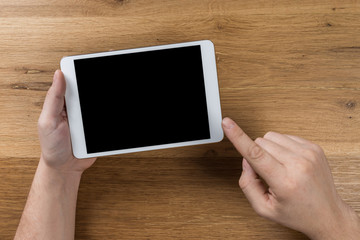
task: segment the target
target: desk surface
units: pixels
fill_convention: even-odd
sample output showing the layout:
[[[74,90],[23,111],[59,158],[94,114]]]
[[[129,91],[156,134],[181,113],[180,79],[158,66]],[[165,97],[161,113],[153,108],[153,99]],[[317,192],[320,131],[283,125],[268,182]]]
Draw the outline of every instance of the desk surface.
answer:
[[[359,213],[360,209],[360,109],[360,10],[358,1],[299,1],[207,0],[195,1],[147,0],[84,0],[72,1],[26,0],[8,1],[0,0],[0,239],[9,239],[13,237],[23,209],[40,153],[36,126],[45,95],[62,56],[206,39],[212,40],[215,44],[223,115],[233,117],[253,139],[270,130],[302,136],[321,145],[327,154],[340,195]],[[241,158],[226,138],[222,143],[100,158],[83,176],[79,192],[76,225],[76,239],[307,239],[303,235],[258,217],[254,212],[237,185],[241,169]]]

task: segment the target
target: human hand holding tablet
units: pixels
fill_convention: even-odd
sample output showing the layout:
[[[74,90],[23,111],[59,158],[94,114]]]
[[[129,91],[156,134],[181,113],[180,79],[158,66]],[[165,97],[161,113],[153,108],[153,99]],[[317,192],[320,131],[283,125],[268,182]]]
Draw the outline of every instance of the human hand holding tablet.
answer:
[[[85,158],[142,151],[175,147],[217,142],[222,140],[223,136],[221,125],[221,113],[214,47],[211,41],[201,41],[133,49],[66,57],[61,60],[61,69],[64,74],[67,86],[65,97],[73,151],[74,155],[78,158]]]

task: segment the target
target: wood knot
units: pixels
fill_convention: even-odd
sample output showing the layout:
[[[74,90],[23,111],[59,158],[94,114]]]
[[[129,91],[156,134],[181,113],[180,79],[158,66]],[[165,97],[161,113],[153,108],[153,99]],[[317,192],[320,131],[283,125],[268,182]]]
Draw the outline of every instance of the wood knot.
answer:
[[[51,86],[51,82],[25,82],[21,83],[15,83],[10,85],[11,89],[22,90],[42,91],[48,91],[49,87]]]
[[[333,6],[332,11],[341,10],[346,9],[343,7],[337,7],[339,8],[334,7]]]
[[[218,153],[213,149],[211,149],[209,150],[204,153],[204,157],[214,157],[218,155]]]
[[[348,101],[345,105],[347,109],[352,110],[356,107],[356,102],[354,101]]]
[[[115,4],[117,4],[121,5],[125,4],[130,0],[114,0]]]
[[[11,87],[13,89],[18,89],[29,90],[29,87],[25,85],[21,84],[12,84]]]
[[[219,22],[216,23],[216,28],[218,31],[222,31],[224,28],[223,24]]]
[[[26,67],[23,67],[19,68],[15,68],[15,71],[19,71],[24,73],[25,74],[37,74],[45,72],[44,70],[36,69],[31,69]]]

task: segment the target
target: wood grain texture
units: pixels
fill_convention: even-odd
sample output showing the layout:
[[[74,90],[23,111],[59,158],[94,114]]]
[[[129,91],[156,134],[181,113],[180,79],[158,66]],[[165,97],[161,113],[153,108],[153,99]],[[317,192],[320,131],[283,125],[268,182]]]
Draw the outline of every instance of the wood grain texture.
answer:
[[[146,0],[62,0],[26,0],[8,1],[0,0],[0,239],[11,239],[14,235],[38,161],[40,151],[36,126],[46,92],[51,84],[52,76],[62,56],[206,39],[212,40],[215,44],[223,115],[233,117],[253,139],[271,130],[302,136],[321,145],[327,154],[339,194],[360,214],[360,109],[360,7],[358,1],[318,1],[202,0],[196,1]],[[308,239],[301,234],[258,217],[236,185],[241,172],[241,159],[226,138],[222,143],[130,154],[101,158],[83,176],[79,192],[76,226],[76,239]]]

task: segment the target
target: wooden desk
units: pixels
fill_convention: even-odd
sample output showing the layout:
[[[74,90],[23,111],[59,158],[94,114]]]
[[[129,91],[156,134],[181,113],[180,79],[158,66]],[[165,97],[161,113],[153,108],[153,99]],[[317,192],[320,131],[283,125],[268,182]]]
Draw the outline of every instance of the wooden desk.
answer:
[[[270,130],[299,135],[320,144],[327,154],[339,193],[356,211],[360,213],[360,110],[360,10],[358,1],[305,1],[202,0],[196,1],[146,0],[84,0],[72,1],[26,0],[8,1],[0,0],[0,239],[9,239],[13,237],[23,209],[40,153],[37,131],[37,121],[45,95],[62,56],[205,39],[210,39],[215,43],[223,115],[233,117],[254,139]],[[76,225],[76,239],[307,239],[303,235],[258,217],[254,212],[237,185],[241,169],[241,158],[226,138],[218,144],[155,151],[101,158],[83,176],[79,192]]]

